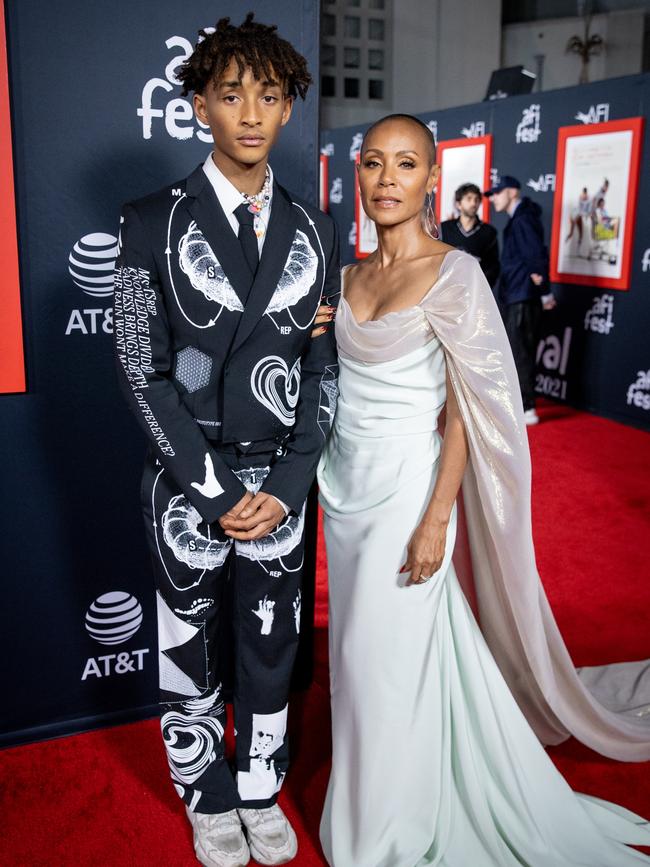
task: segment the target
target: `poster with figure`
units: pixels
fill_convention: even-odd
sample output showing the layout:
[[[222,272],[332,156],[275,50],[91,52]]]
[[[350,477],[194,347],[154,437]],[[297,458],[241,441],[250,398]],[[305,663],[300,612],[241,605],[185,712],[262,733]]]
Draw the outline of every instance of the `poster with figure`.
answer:
[[[492,134],[479,137],[457,139],[439,142],[437,149],[437,161],[441,169],[440,179],[437,186],[435,202],[436,210],[436,218],[439,224],[444,221],[458,218],[459,213],[456,207],[455,192],[464,183],[475,183],[482,191],[490,188],[490,175],[492,159]],[[484,197],[477,215],[482,221],[488,222],[489,200]]]
[[[369,218],[363,208],[361,201],[358,177],[358,167],[360,163],[360,152],[357,152],[355,160],[355,213],[356,233],[355,254],[357,259],[366,257],[377,248],[377,236],[374,221]]]
[[[614,289],[628,290],[629,286],[634,224],[636,207],[643,119],[639,117],[597,124],[561,127],[558,132],[556,183],[553,216],[551,262],[551,280],[558,282],[575,283]]]

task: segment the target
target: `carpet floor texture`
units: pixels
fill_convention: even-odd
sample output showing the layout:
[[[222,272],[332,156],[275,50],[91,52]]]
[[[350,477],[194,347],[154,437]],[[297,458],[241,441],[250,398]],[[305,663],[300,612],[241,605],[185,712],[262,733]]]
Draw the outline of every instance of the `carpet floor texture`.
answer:
[[[538,565],[546,589],[576,666],[650,657],[650,579],[647,554],[650,525],[650,495],[647,482],[650,463],[650,437],[641,431],[553,404],[541,406],[541,425],[529,430],[533,462],[533,516]],[[169,778],[157,720],[152,720],[5,750],[0,755],[0,864],[4,867],[56,867],[82,864],[86,867],[187,867],[195,863],[189,827]],[[318,555],[315,680],[308,692],[293,698],[290,715],[293,762],[280,802],[297,830],[300,848],[295,867],[324,865],[318,840],[318,825],[329,769],[330,742],[327,664],[327,585],[325,556],[321,541]],[[649,765],[620,763],[603,758],[572,740],[548,752],[573,789],[612,800],[650,818]]]

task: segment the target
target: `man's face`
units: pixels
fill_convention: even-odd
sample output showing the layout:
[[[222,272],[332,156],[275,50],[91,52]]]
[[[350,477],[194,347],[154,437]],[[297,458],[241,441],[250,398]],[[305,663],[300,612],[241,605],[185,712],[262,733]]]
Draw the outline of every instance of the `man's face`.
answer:
[[[505,188],[502,190],[491,195],[491,201],[496,212],[506,211],[510,204],[517,196],[519,190],[512,188]]]
[[[240,80],[236,60],[233,58],[218,82],[209,82],[203,94],[194,94],[194,109],[199,120],[209,126],[213,136],[216,151],[237,165],[254,165],[266,160],[282,126],[288,122],[292,109],[293,99],[285,96],[282,82],[271,80],[256,80],[248,66]]]
[[[481,199],[480,196],[473,192],[469,192],[462,197],[458,203],[458,207],[461,215],[470,218],[475,218],[481,203]]]

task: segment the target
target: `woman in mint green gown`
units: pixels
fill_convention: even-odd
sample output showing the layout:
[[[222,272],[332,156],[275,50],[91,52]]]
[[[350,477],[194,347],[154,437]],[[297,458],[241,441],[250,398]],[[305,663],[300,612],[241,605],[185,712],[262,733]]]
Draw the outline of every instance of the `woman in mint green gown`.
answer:
[[[421,219],[421,202],[438,181],[433,142],[428,129],[416,119],[394,115],[371,128],[364,139],[359,175],[364,208],[377,225],[379,247],[366,261],[344,273],[336,326],[340,360],[340,392],[334,425],[318,469],[329,569],[333,762],[321,827],[321,841],[331,867],[627,867],[650,859],[626,844],[650,845],[650,827],[645,820],[616,805],[571,791],[542,746],[574,735],[601,753],[625,760],[650,759],[648,664],[641,662],[576,672],[557,628],[536,571],[531,533],[529,452],[516,371],[494,298],[475,259],[432,238],[428,213]],[[463,592],[453,561],[461,483],[469,556],[478,603],[479,626]]]

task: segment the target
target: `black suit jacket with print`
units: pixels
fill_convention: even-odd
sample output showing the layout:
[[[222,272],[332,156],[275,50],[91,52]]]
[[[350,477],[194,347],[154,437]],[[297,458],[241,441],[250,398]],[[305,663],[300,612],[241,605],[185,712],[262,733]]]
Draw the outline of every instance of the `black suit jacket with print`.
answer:
[[[120,248],[115,271],[114,338],[121,387],[156,455],[206,522],[213,522],[243,497],[245,488],[218,454],[219,443],[267,442],[283,450],[262,487],[298,513],[307,495],[336,406],[338,368],[333,330],[312,340],[311,324],[322,297],[339,297],[339,245],[334,221],[325,214],[297,199],[274,182],[271,214],[259,265],[253,283],[239,242],[201,166],[185,180],[124,206],[120,228]]]

